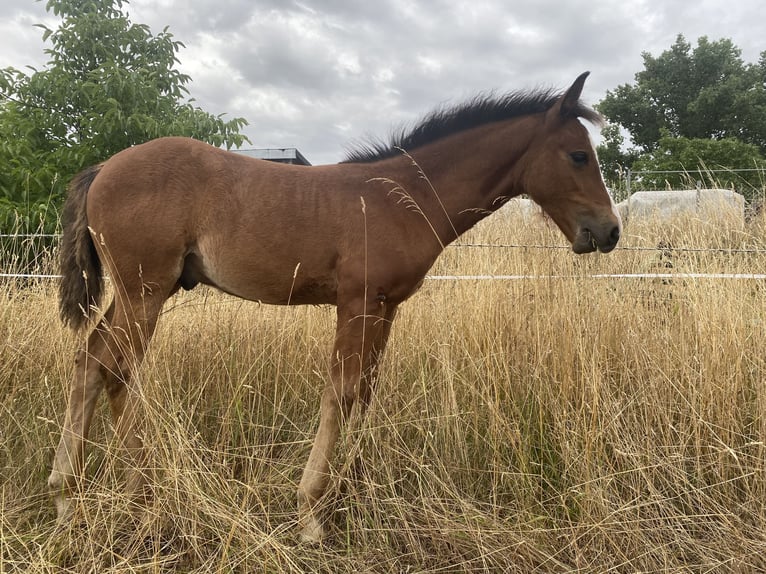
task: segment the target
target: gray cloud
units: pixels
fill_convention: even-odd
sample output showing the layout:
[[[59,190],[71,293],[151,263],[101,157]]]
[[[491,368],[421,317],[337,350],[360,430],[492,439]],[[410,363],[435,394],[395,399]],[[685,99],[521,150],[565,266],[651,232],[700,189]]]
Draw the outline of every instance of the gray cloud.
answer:
[[[642,68],[641,51],[657,53],[669,47],[680,32],[693,42],[700,36],[731,38],[742,49],[745,60],[756,61],[766,38],[760,3],[754,0],[726,3],[715,0],[699,0],[692,11],[686,3],[651,0],[628,2],[613,0],[521,0],[511,3],[494,0],[382,0],[373,3],[338,0],[134,0],[126,7],[134,22],[147,23],[156,33],[166,26],[187,48],[180,53],[181,69],[192,76],[191,94],[206,111],[246,117],[251,124],[246,131],[256,147],[297,147],[314,163],[338,161],[345,145],[368,134],[385,137],[393,127],[416,119],[438,104],[459,101],[480,91],[552,86],[564,88],[583,70],[592,70],[584,96],[593,104],[602,98],[607,90],[629,81]],[[44,63],[40,32],[31,25],[46,17],[43,4],[25,0],[4,0],[0,6],[0,67]]]

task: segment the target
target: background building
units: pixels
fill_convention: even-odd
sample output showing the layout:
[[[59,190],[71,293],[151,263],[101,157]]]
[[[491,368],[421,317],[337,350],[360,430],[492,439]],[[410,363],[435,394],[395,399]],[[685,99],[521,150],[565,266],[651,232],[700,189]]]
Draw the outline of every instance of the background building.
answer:
[[[269,149],[248,149],[230,150],[250,157],[283,163],[309,166],[312,164],[295,148]]]

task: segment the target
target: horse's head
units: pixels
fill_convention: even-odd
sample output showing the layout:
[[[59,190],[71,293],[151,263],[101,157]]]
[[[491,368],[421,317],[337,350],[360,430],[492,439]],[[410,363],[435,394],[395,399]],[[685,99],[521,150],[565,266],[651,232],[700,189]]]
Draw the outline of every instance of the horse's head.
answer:
[[[536,136],[525,154],[524,191],[530,195],[554,221],[571,243],[574,253],[585,253],[597,250],[605,253],[614,249],[621,235],[622,224],[618,213],[604,184],[595,151],[585,126],[579,121],[580,117],[592,121],[601,120],[597,113],[581,104],[579,100],[588,71],[580,76],[566,92],[545,115],[542,131]]]

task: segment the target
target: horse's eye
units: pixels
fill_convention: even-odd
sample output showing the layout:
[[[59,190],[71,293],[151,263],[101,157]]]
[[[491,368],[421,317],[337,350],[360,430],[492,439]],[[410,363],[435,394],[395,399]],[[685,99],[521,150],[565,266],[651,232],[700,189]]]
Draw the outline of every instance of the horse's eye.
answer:
[[[587,165],[588,161],[588,154],[583,151],[576,151],[571,153],[570,152],[570,157],[576,166],[583,166]]]

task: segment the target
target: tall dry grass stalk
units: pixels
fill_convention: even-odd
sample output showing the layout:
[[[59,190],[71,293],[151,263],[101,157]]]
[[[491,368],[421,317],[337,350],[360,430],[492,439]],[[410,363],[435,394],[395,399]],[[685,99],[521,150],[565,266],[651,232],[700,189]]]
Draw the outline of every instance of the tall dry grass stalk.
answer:
[[[57,532],[45,484],[58,435],[77,339],[58,324],[53,283],[0,289],[0,572],[758,572],[766,568],[766,361],[762,347],[766,331],[763,281],[695,279],[592,279],[591,273],[702,272],[761,273],[766,269],[766,234],[760,224],[725,229],[691,219],[672,226],[630,226],[623,245],[647,250],[620,250],[607,256],[575,256],[564,249],[450,247],[433,271],[438,274],[560,275],[566,278],[507,281],[430,281],[402,308],[383,365],[375,401],[365,420],[353,419],[339,447],[328,544],[316,547],[298,545],[294,536],[296,487],[315,432],[334,323],[332,308],[269,308],[200,289],[169,301],[151,350],[135,381],[145,409],[143,430],[153,476],[153,502],[142,512],[121,494],[124,466],[104,406],[91,433],[86,482],[78,495],[77,521]],[[525,223],[500,216],[465,239],[465,243],[564,244],[559,233],[543,222]]]

